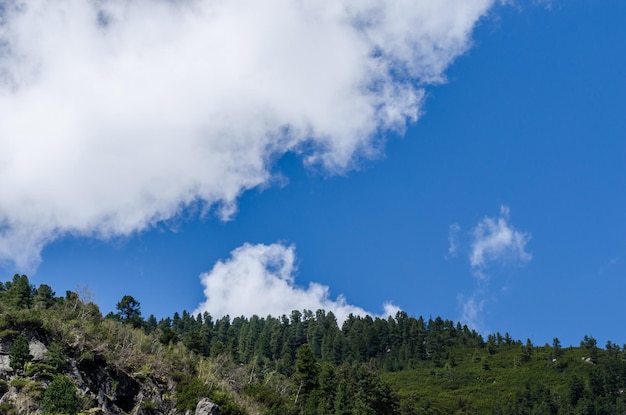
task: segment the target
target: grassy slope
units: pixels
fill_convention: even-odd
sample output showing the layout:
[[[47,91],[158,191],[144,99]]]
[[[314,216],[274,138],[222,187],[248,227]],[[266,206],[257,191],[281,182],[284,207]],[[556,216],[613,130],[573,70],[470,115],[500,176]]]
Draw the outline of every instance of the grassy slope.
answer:
[[[424,362],[416,368],[390,373],[386,373],[382,376],[402,398],[411,402],[418,408],[436,408],[446,413],[451,413],[463,407],[475,410],[479,413],[489,413],[498,405],[505,406],[530,386],[542,385],[566,400],[569,392],[568,383],[573,373],[584,374],[589,370],[591,364],[582,360],[589,355],[588,351],[578,348],[563,349],[562,354],[554,361],[553,351],[552,347],[535,347],[529,361],[522,362],[521,345],[512,345],[505,348],[490,356],[486,349],[476,350],[453,348],[449,352],[455,363],[451,365],[449,361],[438,367],[430,362]]]

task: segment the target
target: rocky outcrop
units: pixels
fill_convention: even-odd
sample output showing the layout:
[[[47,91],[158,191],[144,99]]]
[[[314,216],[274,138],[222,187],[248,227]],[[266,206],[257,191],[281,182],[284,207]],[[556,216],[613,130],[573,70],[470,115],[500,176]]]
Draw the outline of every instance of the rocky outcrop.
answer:
[[[218,405],[212,402],[206,398],[202,398],[198,403],[195,411],[195,415],[220,415],[220,410]]]
[[[40,362],[44,360],[47,349],[45,345],[35,333],[29,333],[29,352],[31,356],[31,361]],[[0,373],[4,373],[13,372],[13,370],[10,366],[10,361],[9,356],[12,339],[13,336],[8,336],[0,340]]]
[[[118,367],[109,363],[103,356],[96,353],[90,353],[80,358],[76,355],[68,359],[66,370],[63,374],[73,379],[85,401],[89,402],[89,414],[124,415],[177,415],[174,403],[171,399],[165,399],[164,396],[171,396],[174,384],[166,380],[140,373],[130,374]],[[45,387],[51,379],[38,377],[40,373],[31,377],[24,372],[13,370],[9,363],[9,353],[13,335],[0,340],[0,378],[7,384],[18,376],[33,382],[40,382]],[[0,404],[12,404],[19,414],[38,413],[39,403],[30,398],[27,390],[11,387],[3,393],[0,391]],[[27,336],[29,340],[29,352],[33,363],[44,362],[47,350],[45,337],[31,331]],[[219,412],[205,412],[207,414],[219,414]]]
[[[45,357],[45,353],[47,352],[47,349],[43,342],[41,342],[36,336],[32,336],[29,340],[29,351],[33,361],[43,361]]]
[[[4,373],[12,371],[11,367],[10,366],[10,362],[9,355],[7,354],[0,354],[0,373]]]
[[[168,414],[174,414],[174,403],[163,399],[163,392],[170,388],[167,382],[148,376],[139,376],[135,377],[118,368],[108,365],[102,357],[97,356],[90,360],[71,361],[71,376],[76,382],[78,387],[86,396],[94,401],[94,405],[101,409],[103,414],[120,415],[130,414],[137,415]]]
[[[0,340],[0,374],[6,374],[13,371],[10,365],[9,353],[10,347],[11,342],[10,337],[6,336]]]

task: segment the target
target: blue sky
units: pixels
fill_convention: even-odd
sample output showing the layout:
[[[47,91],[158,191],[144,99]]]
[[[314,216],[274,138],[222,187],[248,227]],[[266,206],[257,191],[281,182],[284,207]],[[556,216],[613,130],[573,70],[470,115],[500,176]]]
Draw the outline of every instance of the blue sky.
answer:
[[[127,293],[141,301],[143,315],[170,316],[176,311],[206,310],[214,314],[288,313],[289,307],[322,305],[343,312],[369,312],[380,316],[399,308],[411,315],[462,320],[484,333],[499,331],[542,344],[557,336],[563,344],[577,344],[585,334],[624,345],[626,278],[626,53],[626,3],[620,1],[466,2],[447,1],[454,12],[403,3],[394,11],[374,1],[366,2],[385,19],[368,21],[363,32],[355,29],[360,19],[346,26],[339,10],[286,8],[277,0],[260,13],[243,0],[212,22],[187,14],[188,32],[169,40],[150,32],[151,22],[174,32],[181,23],[166,4],[140,19],[141,2],[120,13],[117,0],[104,2],[112,24],[78,27],[87,40],[73,40],[54,7],[33,2],[48,14],[47,42],[37,35],[36,17],[6,11],[2,37],[16,50],[35,50],[20,62],[6,48],[0,56],[2,80],[0,143],[0,188],[5,200],[0,206],[0,252],[6,281],[16,272],[27,272],[34,284],[49,283],[58,293],[86,287],[106,314]],[[294,41],[276,44],[284,33],[267,29],[286,15],[307,29],[285,28]],[[195,60],[197,38],[206,39],[210,57]],[[95,10],[72,1],[71,13],[82,18]],[[230,33],[229,19],[248,26],[241,32]],[[56,41],[68,46],[66,52],[50,52]],[[366,10],[350,9],[350,16],[370,16]],[[160,62],[163,72],[141,72]]]

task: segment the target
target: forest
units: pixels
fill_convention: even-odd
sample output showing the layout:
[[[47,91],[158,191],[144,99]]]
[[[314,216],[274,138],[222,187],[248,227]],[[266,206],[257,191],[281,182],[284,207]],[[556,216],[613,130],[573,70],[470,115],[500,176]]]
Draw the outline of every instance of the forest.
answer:
[[[122,297],[115,311],[103,316],[85,288],[58,296],[49,285],[33,286],[24,274],[0,284],[0,364],[0,386],[0,414],[26,414],[35,409],[45,414],[71,413],[183,414],[194,409],[203,397],[219,405],[222,414],[354,414],[626,414],[626,347],[608,342],[602,348],[592,336],[584,336],[577,347],[562,347],[558,338],[542,346],[512,338],[507,332],[482,335],[462,324],[440,318],[417,318],[402,312],[386,319],[351,315],[340,326],[331,311],[295,310],[283,316],[226,316],[214,319],[209,313],[193,315],[186,311],[159,320],[154,316],[142,317],[140,301],[129,294]],[[35,344],[40,344],[43,351],[38,357],[31,353]]]

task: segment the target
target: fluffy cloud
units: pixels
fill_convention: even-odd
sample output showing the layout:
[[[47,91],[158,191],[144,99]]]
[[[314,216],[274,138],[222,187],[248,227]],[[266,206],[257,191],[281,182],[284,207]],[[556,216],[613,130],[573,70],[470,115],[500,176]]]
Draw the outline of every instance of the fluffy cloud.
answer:
[[[67,234],[104,238],[131,234],[173,217],[191,204],[198,204],[226,219],[235,213],[237,197],[246,190],[269,182],[272,162],[288,151],[301,154],[306,164],[319,166],[331,174],[347,170],[362,157],[376,157],[387,131],[402,132],[408,122],[417,120],[424,95],[423,85],[443,82],[446,67],[469,47],[471,30],[495,0],[386,1],[382,0],[303,1],[201,0],[8,0],[0,7],[0,261],[11,261],[22,270],[37,265],[42,247]]]
[[[351,313],[355,315],[374,315],[361,308],[348,304],[341,294],[336,300],[330,299],[329,287],[311,282],[307,288],[296,286],[294,276],[296,269],[295,247],[278,244],[265,245],[261,244],[255,245],[245,244],[231,252],[231,259],[217,262],[211,271],[200,275],[206,299],[193,314],[207,312],[217,318],[225,315],[236,316],[250,316],[255,314],[263,317],[268,315],[279,316],[284,314],[289,315],[292,310],[316,310],[323,309],[334,313],[339,323],[343,322]],[[384,316],[395,315],[399,308],[387,302],[384,306]]]
[[[496,218],[485,217],[473,230],[473,239],[471,243],[471,251],[469,257],[470,263],[477,276],[481,278],[485,278],[483,271],[486,267],[492,263],[503,262],[528,262],[533,256],[526,251],[526,245],[530,239],[530,234],[518,231],[509,223],[510,209],[505,206],[501,206],[500,212],[500,216]]]

